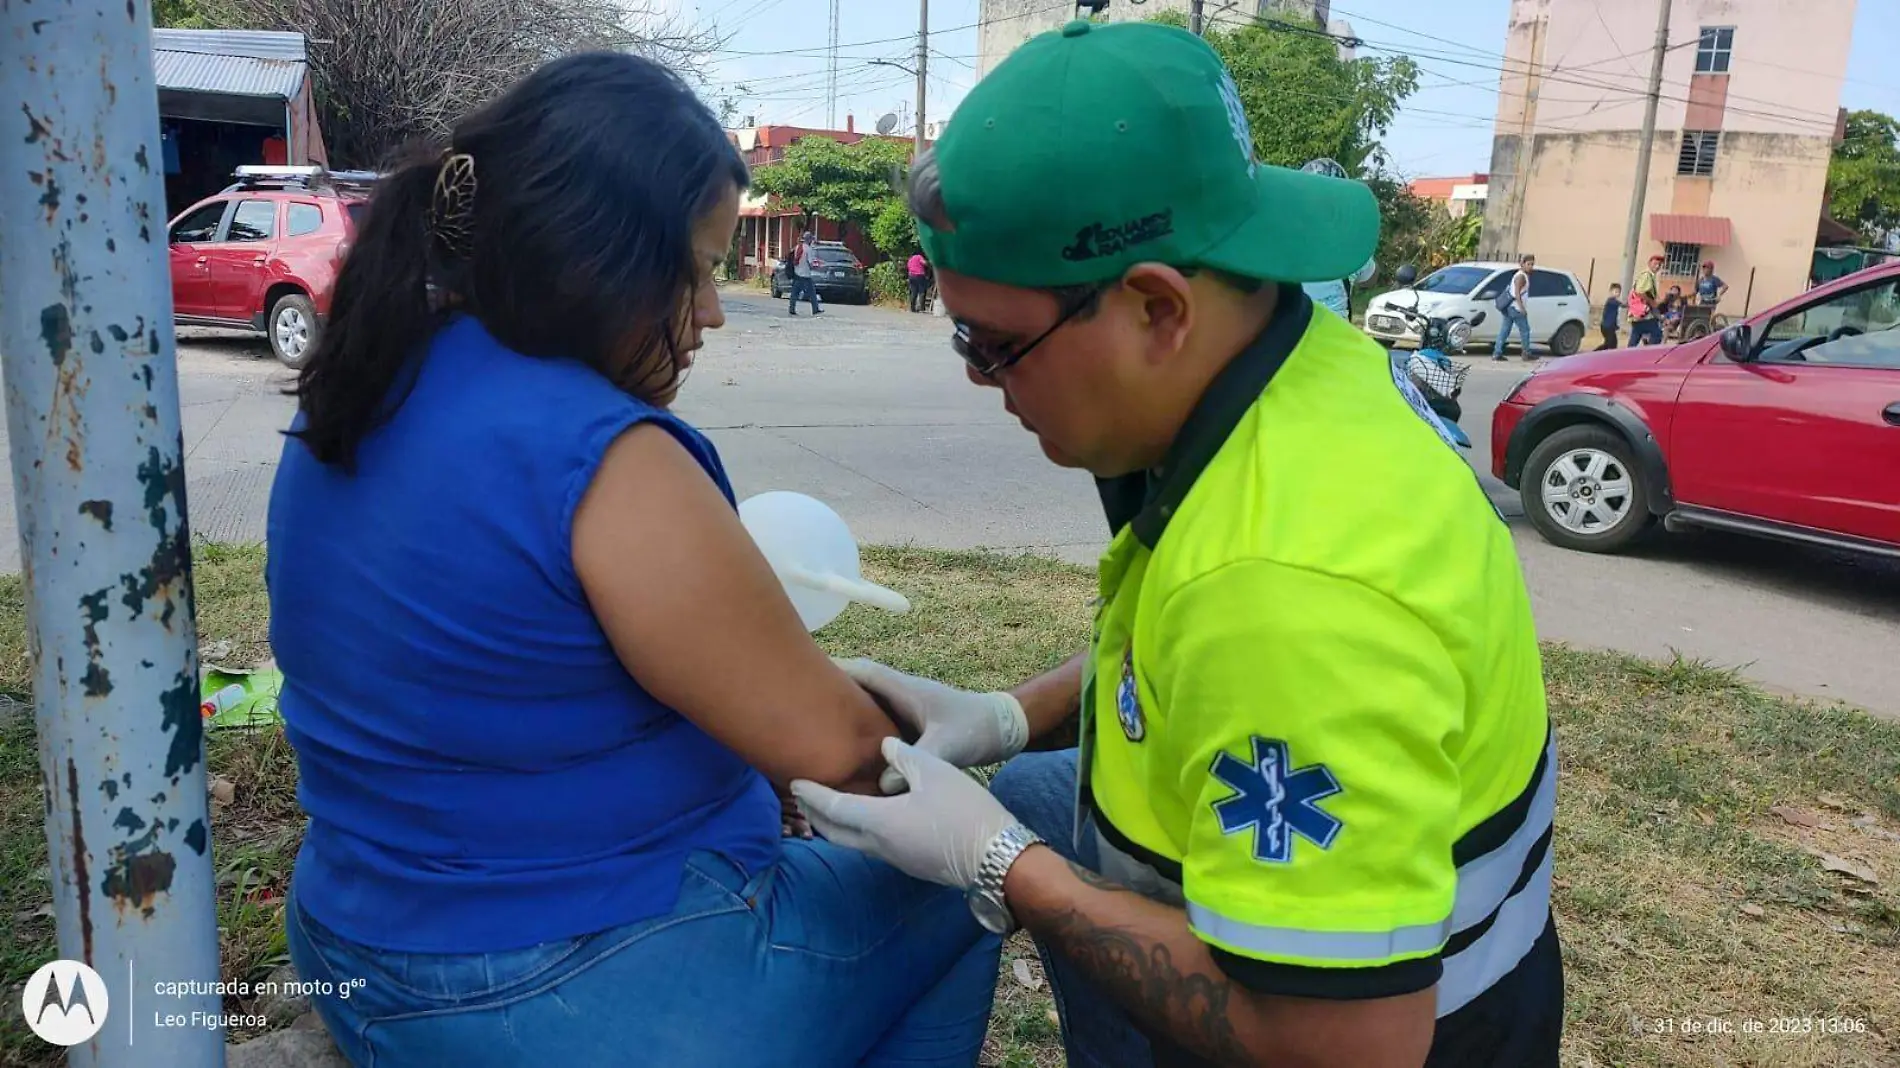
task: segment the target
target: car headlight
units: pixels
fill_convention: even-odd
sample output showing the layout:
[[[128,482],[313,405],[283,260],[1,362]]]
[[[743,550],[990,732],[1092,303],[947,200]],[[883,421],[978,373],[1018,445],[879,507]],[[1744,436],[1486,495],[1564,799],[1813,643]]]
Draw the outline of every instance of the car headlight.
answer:
[[[1541,368],[1532,370],[1521,377],[1507,392],[1500,403],[1510,403],[1515,401],[1518,395]]]

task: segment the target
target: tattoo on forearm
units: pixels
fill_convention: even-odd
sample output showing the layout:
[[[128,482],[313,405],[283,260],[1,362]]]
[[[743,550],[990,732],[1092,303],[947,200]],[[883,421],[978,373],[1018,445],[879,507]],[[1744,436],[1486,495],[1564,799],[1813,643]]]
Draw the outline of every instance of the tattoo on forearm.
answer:
[[[1066,861],[1073,874],[1084,883],[1094,888],[1107,891],[1118,891],[1133,892],[1102,875],[1074,861]]]
[[[1183,973],[1174,962],[1168,945],[1147,943],[1123,929],[1100,926],[1074,910],[1053,917],[1042,936],[1070,958],[1148,1029],[1166,1034],[1179,1045],[1219,1064],[1250,1064],[1250,1055],[1236,1036],[1228,1013],[1232,986],[1224,977],[1196,972]]]

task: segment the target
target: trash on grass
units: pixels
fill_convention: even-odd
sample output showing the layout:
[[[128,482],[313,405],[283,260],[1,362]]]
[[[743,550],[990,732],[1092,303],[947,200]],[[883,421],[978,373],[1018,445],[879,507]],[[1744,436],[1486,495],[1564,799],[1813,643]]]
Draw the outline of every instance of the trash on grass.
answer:
[[[208,666],[201,685],[201,712],[207,730],[276,726],[282,722],[278,701],[284,678],[280,671],[270,669],[247,671]]]

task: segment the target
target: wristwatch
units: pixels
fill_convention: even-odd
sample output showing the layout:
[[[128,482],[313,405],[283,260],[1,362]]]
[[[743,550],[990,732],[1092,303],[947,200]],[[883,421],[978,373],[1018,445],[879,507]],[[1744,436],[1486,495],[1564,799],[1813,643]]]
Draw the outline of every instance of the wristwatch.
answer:
[[[1000,831],[992,838],[978,867],[974,881],[966,892],[966,898],[979,924],[987,930],[1005,937],[1016,929],[1016,922],[1006,903],[1003,888],[1005,876],[1018,857],[1029,847],[1044,842],[1042,838],[1019,822]]]

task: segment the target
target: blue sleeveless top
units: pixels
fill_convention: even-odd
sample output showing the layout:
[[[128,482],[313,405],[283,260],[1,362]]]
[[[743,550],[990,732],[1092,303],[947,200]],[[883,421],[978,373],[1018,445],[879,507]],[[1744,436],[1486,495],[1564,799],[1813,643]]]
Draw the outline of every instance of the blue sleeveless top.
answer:
[[[711,442],[678,418],[628,396],[581,363],[528,357],[503,348],[474,319],[462,316],[437,335],[395,419],[363,441],[355,475],[321,465],[296,438],[286,441],[267,520],[271,640],[286,681],[281,705],[300,768],[299,800],[311,819],[295,870],[298,901],[315,919],[351,941],[400,952],[469,953],[503,950],[589,933],[667,912],[676,900],[685,857],[695,849],[720,852],[750,873],[776,859],[780,846],[779,804],[768,782],[735,754],[649,694],[623,668],[585,598],[571,561],[572,517],[610,442],[643,421],[666,428],[691,451],[730,501],[733,493]]]

